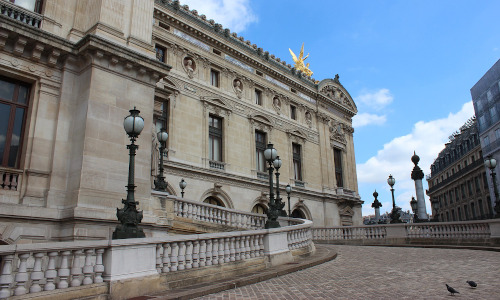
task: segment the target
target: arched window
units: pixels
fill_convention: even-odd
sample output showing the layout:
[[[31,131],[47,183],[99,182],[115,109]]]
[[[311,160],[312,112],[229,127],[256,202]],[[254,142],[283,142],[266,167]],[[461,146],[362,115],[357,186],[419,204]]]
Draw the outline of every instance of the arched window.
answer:
[[[252,209],[252,213],[265,214],[267,214],[268,209],[263,205],[261,204],[256,204]]]
[[[224,203],[218,199],[214,197],[210,196],[211,197],[208,197],[202,202],[206,203],[219,206],[224,207],[225,207]]]
[[[306,217],[303,211],[299,209],[294,209],[292,212],[291,217],[294,218],[306,219]]]

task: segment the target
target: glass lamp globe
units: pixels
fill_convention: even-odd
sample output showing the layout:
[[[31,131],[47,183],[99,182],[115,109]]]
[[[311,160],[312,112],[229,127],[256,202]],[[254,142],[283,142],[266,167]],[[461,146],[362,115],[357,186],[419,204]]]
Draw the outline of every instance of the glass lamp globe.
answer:
[[[127,134],[131,137],[135,137],[139,136],[142,131],[144,127],[144,119],[138,114],[141,112],[134,107],[134,109],[130,110],[130,115],[124,118],[124,128]]]
[[[159,141],[163,143],[164,142],[166,142],[168,138],[168,134],[164,128],[163,128],[157,133],[157,137]]]

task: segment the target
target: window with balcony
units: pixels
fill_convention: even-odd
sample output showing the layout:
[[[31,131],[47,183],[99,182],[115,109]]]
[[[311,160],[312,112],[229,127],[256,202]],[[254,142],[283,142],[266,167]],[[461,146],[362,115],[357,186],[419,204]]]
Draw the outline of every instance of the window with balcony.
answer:
[[[266,163],[264,155],[264,152],[266,148],[266,134],[263,132],[259,131],[255,131],[255,143],[256,151],[255,149],[256,155],[256,168],[257,172],[260,172],[265,174],[266,170]]]
[[[292,146],[293,157],[294,177],[295,180],[302,181],[301,159],[301,145],[293,143]]]
[[[30,86],[24,83],[0,77],[0,166],[14,168],[19,168],[21,151],[23,136],[25,130],[26,114],[28,106],[30,91]]]
[[[342,163],[342,159],[341,157],[342,153],[340,149],[335,148],[334,151],[334,158],[335,172],[335,176],[338,188],[339,187],[343,187],[343,176]]]
[[[43,0],[5,0],[7,1],[15,4],[21,7],[26,9],[37,13],[41,13],[42,12],[42,8]]]
[[[209,160],[216,162],[221,162],[222,160],[222,118],[217,117],[209,114]]]
[[[212,69],[211,70],[210,75],[211,85],[215,87],[219,87],[220,85],[220,75],[219,71]]]
[[[294,120],[297,120],[297,116],[296,107],[293,105],[291,105],[290,108],[290,118]]]
[[[262,106],[263,101],[262,100],[262,91],[258,90],[259,89],[255,89],[255,104]]]
[[[166,62],[166,49],[164,47],[157,45],[155,45],[156,59],[161,62]]]

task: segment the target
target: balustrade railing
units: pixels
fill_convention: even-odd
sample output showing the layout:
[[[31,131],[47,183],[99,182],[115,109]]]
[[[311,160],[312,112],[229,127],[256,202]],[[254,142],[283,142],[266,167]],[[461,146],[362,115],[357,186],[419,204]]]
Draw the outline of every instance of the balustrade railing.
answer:
[[[19,180],[22,173],[22,171],[18,170],[14,170],[10,169],[0,168],[0,189],[3,190],[11,190],[16,191],[18,186]]]
[[[358,226],[319,227],[312,228],[313,240],[320,241],[335,241],[358,240],[365,240],[369,242],[371,240],[382,240],[392,238],[402,238],[411,242],[412,239],[440,239],[442,240],[451,239],[472,240],[492,238],[492,233],[496,232],[500,232],[500,220],[495,219],[480,221],[450,222],[445,223],[439,222],[417,223],[392,224],[384,225]]]
[[[263,229],[266,221],[266,216],[261,214],[251,213],[226,208],[206,203],[197,202],[178,198],[174,200],[174,212],[175,216],[216,224],[218,224],[233,227],[249,229]]]
[[[40,28],[42,20],[43,20],[43,16],[33,12],[27,10],[19,6],[10,3],[6,1],[0,1],[0,14],[34,27]]]

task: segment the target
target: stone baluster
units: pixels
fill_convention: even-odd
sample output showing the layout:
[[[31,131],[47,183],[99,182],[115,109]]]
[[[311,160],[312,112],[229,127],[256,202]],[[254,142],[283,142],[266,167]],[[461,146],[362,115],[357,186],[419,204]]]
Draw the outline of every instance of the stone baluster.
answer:
[[[174,201],[174,214],[175,216],[179,216],[179,201],[175,200]]]
[[[238,236],[234,238],[235,240],[235,261],[240,261],[241,259],[241,252],[240,241],[241,237]]]
[[[0,189],[3,189],[4,183],[4,174],[5,174],[4,172],[0,170]]]
[[[70,273],[69,264],[68,260],[71,253],[70,251],[64,251],[62,252],[61,253],[61,262],[60,266],[58,270],[59,283],[57,284],[57,288],[59,289],[63,289],[68,287],[68,280]]]
[[[42,259],[45,255],[45,253],[39,253],[41,252],[37,253],[34,253],[34,264],[33,269],[31,273],[31,285],[30,290],[29,288],[30,293],[34,293],[42,291],[42,287],[40,286],[40,282],[43,278],[44,274],[42,271]]]
[[[198,239],[193,242],[193,248],[192,263],[192,267],[195,268],[199,268],[199,247],[200,247]]]
[[[251,229],[252,227],[252,222],[251,218],[252,220],[251,216],[246,215],[245,218],[246,216],[246,228]]]
[[[3,256],[2,259],[3,264],[0,277],[0,299],[5,299],[10,297],[11,295],[10,285],[12,284],[13,280],[12,267],[13,265],[14,255],[10,254],[10,255]],[[0,180],[2,180],[2,175],[4,175],[0,173]]]
[[[225,223],[223,223],[227,226],[231,225],[230,224],[230,215],[229,211],[225,211],[224,214],[225,217],[224,218]]]
[[[80,262],[80,257],[83,253],[83,250],[74,250],[73,253],[73,259],[71,271],[72,278],[71,283],[71,287],[76,287],[81,285],[81,282],[80,277],[82,274],[82,268]]]
[[[231,262],[234,262],[235,260],[235,237],[231,237],[229,240],[229,249],[230,255],[229,257]]]
[[[193,204],[192,207],[192,217],[194,220],[198,220],[199,219],[198,214],[199,205]]]
[[[168,273],[170,270],[170,255],[169,251],[171,250],[170,244],[168,243],[164,243],[162,246],[163,250],[162,261],[162,272],[164,273]]]
[[[192,218],[193,218],[192,212],[193,208],[193,205],[191,203],[187,203],[187,218],[191,219]]]
[[[206,242],[205,240],[201,240],[200,242],[199,255],[199,265],[200,267],[204,267],[206,264]]]
[[[188,216],[188,206],[187,204],[183,202],[182,205],[183,209],[182,210],[182,217],[187,218]]]
[[[45,272],[46,283],[44,287],[45,292],[46,291],[50,291],[55,289],[55,285],[54,283],[55,279],[57,276],[57,272],[55,269],[55,260],[58,255],[58,252],[50,252],[48,253],[49,261],[48,259],[47,269]]]
[[[171,263],[170,271],[172,271],[173,272],[178,270],[178,256],[179,250],[178,243],[174,242],[172,243],[171,244],[171,248],[170,265]]]
[[[215,265],[219,264],[218,253],[219,244],[217,239],[213,239],[212,242],[212,264]]]
[[[94,267],[94,271],[95,275],[94,279],[94,283],[102,283],[103,281],[102,275],[104,272],[103,258],[103,254],[105,251],[105,249],[96,249],[95,254],[96,252],[96,261]]]
[[[156,244],[156,268],[158,273],[161,273],[162,271],[162,255],[163,253],[162,244]]]
[[[213,240],[209,239],[207,240],[206,241],[206,266],[211,266],[212,264],[212,241]]]
[[[83,285],[88,285],[93,283],[93,278],[92,280],[93,272],[94,268],[93,268],[91,260],[92,260],[93,249],[88,249],[84,251],[85,253],[85,261],[83,269],[84,278],[83,281]]]
[[[249,241],[250,237],[248,236],[243,237],[245,238],[245,257],[246,259],[250,259],[251,258],[250,253],[250,245]]]
[[[225,261],[225,249],[224,238],[222,238],[217,241],[219,241],[219,245],[218,254],[219,264],[223,264]]]
[[[15,191],[16,189],[17,191],[18,180],[18,176],[20,175],[16,174],[12,174],[11,184],[11,188],[10,189]]]
[[[222,224],[222,213],[220,209],[217,209],[217,224]]]
[[[260,256],[264,256],[264,250],[265,252],[264,245],[264,235],[262,234],[263,235],[259,235],[259,239],[260,251]]]
[[[259,239],[259,235],[255,235],[257,236],[254,236],[254,241],[255,253],[255,257],[259,257],[260,255],[260,250]]]
[[[17,295],[22,295],[26,294],[27,290],[25,286],[25,284],[28,280],[27,265],[27,260],[31,254],[27,253],[22,253],[24,254],[19,254],[18,257],[20,261],[17,274],[16,273],[15,279],[16,283],[16,287],[14,291],[14,295],[19,296]]]
[[[179,245],[178,261],[178,270],[180,270],[180,271],[185,269],[185,263],[186,263],[185,259],[186,247],[186,243],[184,242],[180,242]]]
[[[200,206],[200,220],[202,221],[206,221],[206,207],[204,206]]]
[[[3,173],[5,174],[4,178],[5,178],[3,183],[5,191],[6,190],[8,190],[10,186],[10,174],[8,173]]]
[[[254,242],[255,236],[249,236],[250,255],[251,258],[254,258],[255,256],[255,244]]]
[[[186,246],[187,244],[186,248],[185,263],[185,268],[187,269],[191,269],[192,267],[192,259],[193,245],[192,241],[187,241]]]

